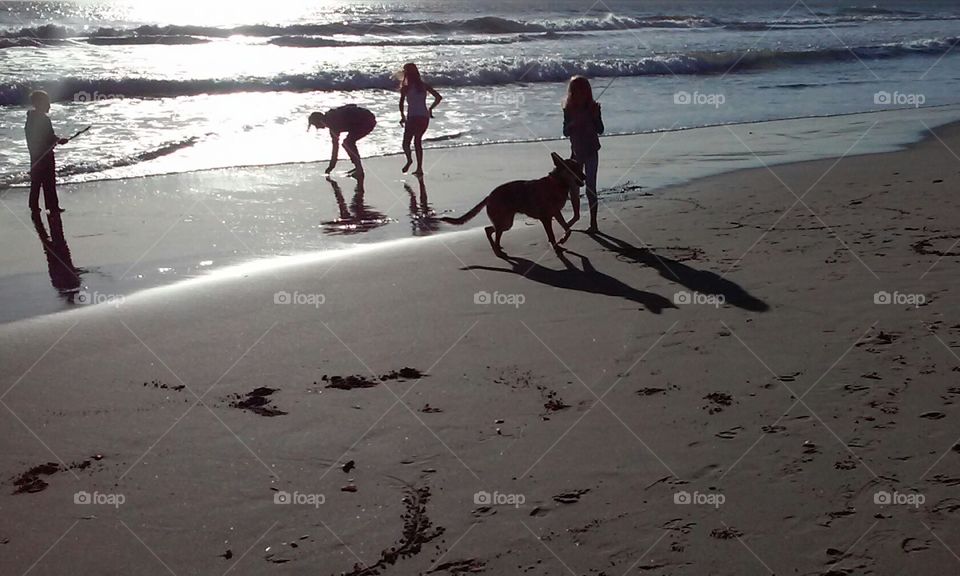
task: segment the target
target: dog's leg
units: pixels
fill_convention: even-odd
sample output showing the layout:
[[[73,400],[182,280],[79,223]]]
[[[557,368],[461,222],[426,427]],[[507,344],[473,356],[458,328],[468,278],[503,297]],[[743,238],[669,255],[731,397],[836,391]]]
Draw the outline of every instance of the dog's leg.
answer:
[[[554,216],[564,229],[565,231],[563,237],[559,240],[559,244],[564,244],[570,236],[572,231],[572,222],[567,223],[559,210]]]
[[[493,226],[488,226],[484,229],[489,242],[495,254],[499,257],[504,257],[506,255],[500,246],[500,237],[502,233]],[[496,239],[494,239],[494,232],[496,229]]]
[[[541,220],[544,227],[547,236],[550,243],[553,247],[556,252],[559,253],[563,251],[563,249],[557,242],[553,231],[552,224],[553,216],[542,219]]]

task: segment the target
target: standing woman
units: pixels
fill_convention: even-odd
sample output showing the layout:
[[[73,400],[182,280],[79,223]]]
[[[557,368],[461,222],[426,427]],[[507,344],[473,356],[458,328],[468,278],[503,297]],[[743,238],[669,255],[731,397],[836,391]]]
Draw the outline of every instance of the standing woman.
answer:
[[[596,188],[599,158],[598,153],[600,148],[599,135],[604,133],[600,104],[594,101],[591,86],[586,77],[576,76],[569,81],[567,94],[563,107],[564,116],[563,125],[563,135],[571,140],[572,158],[583,163],[586,176],[585,184],[590,213],[590,225],[586,232],[593,233],[598,232],[597,219],[598,200]],[[571,224],[579,219],[580,205],[579,193],[575,200],[571,198],[574,214]]]
[[[433,110],[442,101],[442,96],[428,84],[423,81],[417,66],[413,63],[406,63],[403,68],[400,90],[399,110],[401,115],[400,124],[404,126],[403,149],[407,161],[402,170],[406,174],[412,163],[410,144],[412,139],[415,147],[417,162],[417,169],[413,175],[423,175],[423,157],[422,138],[428,127]],[[426,97],[429,92],[434,98],[432,105],[428,109],[426,105]],[[405,112],[405,101],[407,106]]]

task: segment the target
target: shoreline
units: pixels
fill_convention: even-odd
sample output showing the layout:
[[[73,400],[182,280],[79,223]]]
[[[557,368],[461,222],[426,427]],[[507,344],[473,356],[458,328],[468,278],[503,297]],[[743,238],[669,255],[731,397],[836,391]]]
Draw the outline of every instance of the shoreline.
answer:
[[[643,131],[605,134],[601,136],[601,143],[608,138],[655,135],[666,133],[680,133],[709,128],[760,125],[771,123],[822,119],[841,118],[872,114],[891,113],[907,111],[934,110],[960,108],[960,102],[953,103],[914,107],[887,108],[831,114],[796,116],[735,122],[726,122]],[[85,184],[122,181],[165,176],[183,175],[224,170],[265,169],[276,167],[309,166],[325,164],[329,159],[263,164],[242,164],[224,167],[200,168],[176,172],[165,172],[153,174],[62,182],[61,186],[71,186]],[[568,142],[566,138],[543,138],[535,139],[503,140],[442,146],[424,146],[424,150],[442,151],[456,149],[517,144],[530,144]],[[29,182],[0,187],[0,195],[9,190],[26,191],[29,187]],[[399,157],[402,152],[370,155],[363,160]],[[915,139],[902,145],[907,146],[919,142]],[[430,139],[424,139],[425,145]],[[440,136],[441,141],[447,137]]]
[[[550,145],[565,147],[566,141],[446,148],[426,157],[436,163],[421,186],[411,177],[395,173],[394,157],[368,158],[368,179],[362,190],[354,181],[337,176],[326,181],[318,174],[297,170],[299,165],[251,170],[236,169],[69,185],[65,189],[80,187],[85,192],[61,194],[69,211],[63,216],[64,237],[83,279],[75,292],[90,302],[112,302],[154,287],[175,285],[225,269],[269,266],[271,258],[311,258],[317,252],[340,252],[355,246],[390,243],[404,238],[449,234],[458,228],[436,223],[434,216],[462,213],[495,186],[510,179],[541,177],[549,161],[545,157]],[[613,136],[605,138],[600,183],[602,198],[618,210],[625,201],[649,199],[655,206],[676,187],[695,186],[709,178],[764,166],[785,166],[783,154],[796,156],[798,162],[814,161],[830,148],[854,156],[904,148],[889,135],[899,135],[960,116],[960,107],[948,107],[939,111],[923,110],[850,116],[847,129],[817,119],[759,123],[739,127],[725,126],[637,136]],[[35,230],[7,201],[7,213],[0,213],[3,240],[10,249],[1,260],[5,281],[0,283],[1,323],[77,308],[76,296],[56,296]],[[809,145],[775,138],[786,130],[797,128],[796,122],[808,128]],[[871,142],[856,134],[873,118]],[[466,228],[485,225],[482,214]],[[515,229],[527,223],[520,217]]]

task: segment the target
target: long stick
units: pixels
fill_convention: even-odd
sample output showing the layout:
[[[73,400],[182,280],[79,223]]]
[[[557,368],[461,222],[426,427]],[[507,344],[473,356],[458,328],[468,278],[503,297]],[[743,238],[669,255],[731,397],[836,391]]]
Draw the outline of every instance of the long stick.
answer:
[[[594,100],[599,101],[600,97],[607,91],[617,79],[619,77],[615,76],[612,79],[600,93],[599,95],[594,98]]]
[[[66,140],[71,141],[75,138],[83,134],[89,130],[92,126],[93,125],[88,125],[88,126],[80,130],[71,136]]]

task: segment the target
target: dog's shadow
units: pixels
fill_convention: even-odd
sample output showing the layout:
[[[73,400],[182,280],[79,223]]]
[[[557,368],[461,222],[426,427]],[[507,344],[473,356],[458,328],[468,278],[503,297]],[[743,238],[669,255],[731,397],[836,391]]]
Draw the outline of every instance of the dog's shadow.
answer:
[[[752,312],[765,312],[769,310],[769,304],[752,295],[739,285],[715,273],[690,267],[680,262],[655,253],[647,249],[634,246],[625,241],[601,232],[589,236],[603,247],[618,254],[622,258],[653,268],[665,279],[681,284],[688,289],[702,294],[723,296],[726,303]]]
[[[670,300],[657,294],[636,289],[611,276],[597,270],[586,256],[568,251],[557,255],[566,267],[560,270],[548,268],[527,259],[509,256],[502,258],[510,264],[510,268],[474,265],[461,268],[463,270],[482,270],[512,273],[525,277],[533,281],[555,287],[621,298],[638,303],[654,314],[659,314],[666,308],[677,308]],[[577,268],[565,254],[577,256],[581,262],[581,268]]]

